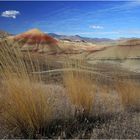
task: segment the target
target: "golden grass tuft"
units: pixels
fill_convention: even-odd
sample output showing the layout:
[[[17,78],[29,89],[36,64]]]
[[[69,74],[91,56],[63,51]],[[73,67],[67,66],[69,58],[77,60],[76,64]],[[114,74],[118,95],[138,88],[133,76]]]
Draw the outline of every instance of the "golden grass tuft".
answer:
[[[81,70],[80,66],[83,65],[84,61],[85,60],[79,60],[75,61],[71,60],[66,61],[64,68],[68,68],[73,70],[64,72],[64,84],[68,95],[73,105],[74,103],[76,110],[75,114],[76,113],[87,115],[89,116],[92,111],[95,98],[96,91],[96,87],[92,80],[91,79],[91,75],[85,71],[79,71]]]
[[[1,46],[0,53],[0,66],[1,64],[0,75],[1,81],[2,81],[0,86],[4,86],[4,90],[2,91],[0,96],[3,97],[4,101],[2,116],[4,120],[6,120],[7,125],[12,129],[16,129],[20,131],[26,139],[27,138],[35,138],[38,133],[42,135],[43,135],[44,131],[51,119],[53,111],[52,108],[51,104],[49,102],[49,97],[50,91],[48,91],[42,86],[42,82],[40,76],[35,76],[31,73],[38,67],[39,70],[39,67],[36,62],[34,65],[31,59],[29,54],[28,56],[30,61],[26,62],[23,56],[19,50],[16,50],[12,48],[8,48],[8,45],[5,45],[3,49]]]
[[[131,81],[127,80],[129,81],[117,82],[116,85],[116,90],[120,98],[122,104],[124,108],[124,109],[129,110],[129,109],[131,110],[135,110],[140,109],[139,106],[140,108],[140,88],[139,84],[134,82],[135,81]]]

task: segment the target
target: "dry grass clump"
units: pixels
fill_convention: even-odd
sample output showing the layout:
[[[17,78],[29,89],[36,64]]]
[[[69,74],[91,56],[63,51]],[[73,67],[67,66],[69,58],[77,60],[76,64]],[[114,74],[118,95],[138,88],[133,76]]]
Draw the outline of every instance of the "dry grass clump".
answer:
[[[75,61],[71,60],[67,60],[65,66],[63,67],[71,69],[68,71],[64,72],[64,84],[68,95],[71,101],[75,106],[76,112],[75,110],[76,115],[83,114],[81,115],[89,116],[92,112],[94,101],[95,100],[96,88],[94,84],[91,79],[91,75],[85,71],[81,69],[80,66],[83,65],[84,61],[79,60]]]
[[[121,82],[117,82],[116,86],[116,90],[120,98],[122,104],[124,108],[124,109],[129,110],[139,110],[140,108],[139,109],[140,105],[140,88],[139,84],[128,80],[128,81]]]
[[[45,131],[45,130],[51,119],[52,115],[53,112],[52,107],[49,101],[49,91],[43,88],[40,76],[35,76],[30,73],[35,70],[35,68],[39,67],[36,63],[36,67],[33,66],[35,65],[31,62],[33,61],[27,62],[25,61],[20,51],[15,49],[9,48],[5,45],[3,49],[1,46],[0,53],[0,63],[1,67],[0,72],[0,76],[4,90],[0,93],[4,100],[2,116],[5,121],[6,119],[6,124],[12,129],[16,129],[20,130],[20,131],[25,138],[35,138],[38,133],[42,135]]]
[[[2,83],[6,86],[6,90],[7,98],[5,101],[5,111],[3,115],[3,116],[7,121],[11,127],[15,127],[20,130],[24,137],[35,137],[35,134],[40,133],[38,134],[43,134],[43,132],[47,126],[48,122],[49,123],[52,116],[52,108],[50,103],[49,105],[48,98],[49,94],[42,86],[37,83],[32,83],[26,79],[21,79],[15,78],[15,80],[13,76],[13,78],[7,80]]]

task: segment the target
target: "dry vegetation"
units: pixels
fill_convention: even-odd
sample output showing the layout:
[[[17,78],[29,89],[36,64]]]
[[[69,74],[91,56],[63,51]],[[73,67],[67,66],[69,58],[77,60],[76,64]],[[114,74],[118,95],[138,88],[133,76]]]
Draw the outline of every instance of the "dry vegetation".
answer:
[[[71,70],[67,72],[64,72],[64,77],[63,81],[68,95],[73,105],[74,103],[75,107],[75,115],[84,115],[84,117],[87,116],[91,115],[92,111],[93,104],[95,99],[96,88],[97,88],[93,82],[91,78],[91,75],[86,73],[86,71],[80,71],[80,67],[84,62],[84,60],[72,61],[74,60],[69,60],[65,62],[64,68],[68,68],[71,69]],[[72,70],[74,67],[75,69],[76,70]]]
[[[122,105],[124,109],[129,110],[139,110],[140,108],[139,109],[140,103],[140,88],[139,84],[136,83],[128,80],[129,81],[122,82],[118,82],[116,85],[116,90],[120,98],[121,102]]]
[[[45,85],[40,74],[34,74],[33,72],[37,71],[41,71],[41,69],[38,61],[33,62],[28,52],[28,61],[24,58],[19,50],[13,48],[9,48],[8,46],[3,44],[3,47],[0,47],[0,116],[0,122],[4,122],[2,129],[6,127],[5,134],[1,136],[1,138],[118,138],[117,133],[110,131],[110,129],[114,129],[114,123],[118,124],[125,120],[118,119],[118,118],[109,124],[108,119],[111,119],[114,114],[118,115],[123,113],[123,112],[139,110],[140,100],[140,88],[137,83],[121,81],[117,81],[114,87],[116,88],[111,88],[107,85],[99,85],[93,77],[92,72],[86,71],[84,68],[83,72],[81,66],[85,63],[84,60],[73,61],[69,60],[64,64],[64,69],[69,69],[63,72],[63,83],[61,86],[55,85]],[[140,126],[140,122],[137,122],[138,126],[134,127],[134,135],[127,137],[127,133],[124,137],[125,132],[121,131],[123,136],[119,138],[139,138],[139,131],[135,130]],[[107,136],[108,132],[112,132],[112,135]],[[123,130],[123,126],[120,125],[119,128]],[[138,121],[136,118],[133,122]],[[117,125],[115,129],[118,129]],[[98,128],[100,131],[98,132]]]
[[[3,108],[4,108],[4,112],[2,112],[2,115],[7,122],[9,126],[18,129],[20,129],[21,133],[26,137],[32,138],[37,132],[43,133],[42,132],[46,127],[47,123],[50,121],[52,113],[51,105],[48,101],[49,97],[49,92],[52,92],[50,91],[45,89],[42,85],[41,80],[39,76],[35,76],[29,73],[30,70],[34,72],[35,68],[32,62],[29,64],[26,63],[22,57],[19,51],[11,50],[10,49],[5,47],[5,48],[1,50],[1,75],[2,85],[4,88],[3,92],[1,92],[1,97],[4,103]]]

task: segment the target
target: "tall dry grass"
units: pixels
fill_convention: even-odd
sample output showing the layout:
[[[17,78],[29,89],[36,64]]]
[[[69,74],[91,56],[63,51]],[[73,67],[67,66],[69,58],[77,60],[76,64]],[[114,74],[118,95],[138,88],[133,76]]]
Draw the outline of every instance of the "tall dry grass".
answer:
[[[95,85],[96,84],[92,81],[90,73],[88,73],[85,71],[81,71],[81,69],[80,67],[85,63],[83,59],[79,60],[69,60],[65,62],[64,68],[68,68],[72,70],[64,72],[64,76],[63,80],[68,96],[69,97],[71,102],[75,105],[75,115],[83,115],[87,116],[91,115],[93,109],[95,97],[96,92],[97,88]]]
[[[24,137],[33,138],[35,138],[38,133],[43,135],[44,131],[51,119],[52,115],[53,112],[52,107],[48,100],[49,100],[49,91],[46,90],[42,85],[42,83],[40,75],[33,75],[32,72],[36,70],[34,69],[39,69],[39,65],[34,63],[33,62],[30,57],[30,54],[27,56],[29,61],[27,63],[19,49],[9,48],[8,44],[3,44],[0,49],[0,66],[1,64],[0,71],[1,84],[0,86],[4,87],[4,90],[0,93],[3,100],[4,105],[3,106],[4,110],[2,114],[3,119],[6,120],[8,126],[12,129],[18,129],[22,133]]]
[[[125,110],[132,110],[130,111],[140,110],[140,85],[137,83],[133,81],[128,80],[126,81],[121,82],[119,80],[116,84],[116,90],[120,98],[121,102],[122,105]]]

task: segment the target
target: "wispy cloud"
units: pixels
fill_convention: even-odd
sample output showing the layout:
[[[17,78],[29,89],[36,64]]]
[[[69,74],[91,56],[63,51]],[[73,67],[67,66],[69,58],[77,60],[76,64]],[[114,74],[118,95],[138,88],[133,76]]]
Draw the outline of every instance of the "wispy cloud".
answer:
[[[130,34],[135,35],[140,35],[140,30],[125,30],[121,31],[106,31],[100,32],[102,31],[92,32],[81,32],[75,33],[73,34],[87,35],[123,35],[125,34],[132,35]]]
[[[8,10],[3,12],[2,12],[1,16],[4,17],[8,18],[12,18],[15,19],[17,15],[20,15],[20,12],[15,10]]]
[[[140,6],[140,0],[135,0],[128,3],[132,6],[130,7],[135,7]]]
[[[89,28],[96,29],[103,29],[105,27],[98,25],[92,25],[88,27],[91,27]]]

